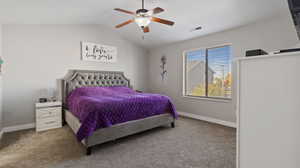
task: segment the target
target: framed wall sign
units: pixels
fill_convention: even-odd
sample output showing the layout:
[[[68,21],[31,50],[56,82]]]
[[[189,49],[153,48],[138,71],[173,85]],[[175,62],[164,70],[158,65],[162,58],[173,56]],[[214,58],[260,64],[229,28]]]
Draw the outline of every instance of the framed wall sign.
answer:
[[[81,48],[82,60],[87,61],[91,61],[107,63],[115,63],[117,60],[117,48],[113,46],[104,45],[100,44],[91,43],[87,42],[81,42]]]

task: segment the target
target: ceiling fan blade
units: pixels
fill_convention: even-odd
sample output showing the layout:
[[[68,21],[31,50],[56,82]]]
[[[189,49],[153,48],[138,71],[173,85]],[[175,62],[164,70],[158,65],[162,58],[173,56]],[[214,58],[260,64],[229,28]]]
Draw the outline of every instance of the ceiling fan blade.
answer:
[[[124,26],[133,22],[132,18],[131,20],[129,20],[125,22],[115,26],[117,28],[123,27]]]
[[[118,11],[129,14],[134,15],[135,15],[135,13],[130,11],[118,8],[113,9],[117,11]]]
[[[143,29],[144,33],[146,33],[150,32],[150,30],[148,26],[144,28]]]
[[[151,12],[153,13],[151,14],[156,14],[160,13],[164,11],[165,10],[159,7],[157,7],[150,11]]]
[[[174,22],[170,21],[155,17],[152,17],[151,21],[152,19],[152,21],[164,24],[172,26],[175,24]]]

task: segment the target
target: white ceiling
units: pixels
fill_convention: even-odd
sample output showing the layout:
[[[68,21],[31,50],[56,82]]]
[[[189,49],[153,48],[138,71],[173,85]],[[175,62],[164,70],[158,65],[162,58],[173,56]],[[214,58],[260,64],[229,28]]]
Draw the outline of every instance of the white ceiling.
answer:
[[[0,0],[0,23],[5,24],[102,24],[113,29],[125,38],[146,48],[151,48],[165,44],[188,39],[193,38],[211,33],[222,31],[244,25],[282,13],[288,9],[286,0],[145,0],[145,8],[150,9],[157,7],[162,7],[166,11],[156,16],[166,19],[171,20],[177,23],[172,27],[156,23],[150,23],[150,33],[144,34],[140,30],[135,24],[131,24],[120,29],[116,30],[114,26],[131,18],[131,16],[112,10],[116,7],[133,11],[141,7],[141,0]],[[191,32],[191,30],[198,26],[202,26],[203,30]],[[144,40],[142,38],[143,34],[145,37]]]

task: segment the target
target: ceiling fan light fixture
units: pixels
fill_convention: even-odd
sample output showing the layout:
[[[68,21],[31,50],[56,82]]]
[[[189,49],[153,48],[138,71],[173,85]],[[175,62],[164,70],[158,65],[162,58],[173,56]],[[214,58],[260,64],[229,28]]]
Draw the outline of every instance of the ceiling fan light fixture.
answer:
[[[129,20],[115,26],[116,28],[120,28],[124,26],[134,22],[142,29],[144,33],[146,33],[150,32],[149,24],[152,22],[160,23],[166,25],[173,26],[175,23],[171,21],[163,19],[156,17],[153,16],[155,15],[164,12],[164,9],[157,7],[151,10],[145,9],[144,4],[144,0],[142,0],[142,8],[137,10],[134,12],[118,8],[115,8],[114,10],[131,15],[133,18]]]
[[[138,16],[134,19],[135,21],[138,26],[144,28],[142,27],[147,27],[151,22],[151,17],[149,16]]]

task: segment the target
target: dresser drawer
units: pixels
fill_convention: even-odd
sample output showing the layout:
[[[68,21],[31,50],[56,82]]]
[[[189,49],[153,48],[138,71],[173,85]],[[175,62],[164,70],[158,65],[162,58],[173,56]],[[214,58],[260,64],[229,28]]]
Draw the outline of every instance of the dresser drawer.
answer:
[[[36,112],[36,114],[37,112],[36,117],[40,119],[45,118],[52,117],[61,116],[61,109],[62,111],[61,107],[55,107],[51,108],[45,108],[37,109]]]

